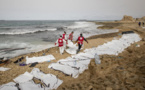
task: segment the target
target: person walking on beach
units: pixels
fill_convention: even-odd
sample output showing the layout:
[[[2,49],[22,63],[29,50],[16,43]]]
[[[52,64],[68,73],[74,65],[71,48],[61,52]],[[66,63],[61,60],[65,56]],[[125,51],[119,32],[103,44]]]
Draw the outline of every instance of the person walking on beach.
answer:
[[[88,44],[88,41],[83,37],[82,32],[76,41],[77,42],[78,40],[78,46],[77,55],[80,50],[83,44],[84,39]]]
[[[139,27],[141,26],[141,22],[138,23]]]
[[[143,26],[144,28],[144,22],[142,22]]]
[[[61,55],[62,55],[64,51],[64,46],[63,48],[65,41],[62,37],[61,35],[60,37],[55,43],[55,45],[58,44],[59,50]]]
[[[68,39],[72,41],[73,39],[73,32],[74,34],[73,30],[69,35],[69,38]]]
[[[62,39],[65,40],[64,47],[64,49],[66,49],[67,39],[65,30],[63,35],[62,33]]]

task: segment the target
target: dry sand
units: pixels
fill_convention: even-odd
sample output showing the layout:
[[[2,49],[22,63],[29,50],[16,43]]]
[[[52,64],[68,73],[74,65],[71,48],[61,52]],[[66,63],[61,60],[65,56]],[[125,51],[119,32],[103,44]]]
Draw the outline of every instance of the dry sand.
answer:
[[[99,45],[101,45],[106,42],[110,41],[115,38],[120,38],[120,35],[118,35],[120,32],[132,30],[137,33],[141,36],[142,40],[138,42],[133,44],[117,56],[105,55],[100,56],[101,60],[101,64],[97,65],[95,63],[93,59],[89,65],[89,69],[80,74],[78,78],[75,79],[70,76],[67,76],[61,72],[50,69],[48,69],[48,65],[53,62],[55,62],[60,59],[65,58],[69,56],[71,56],[65,52],[63,55],[59,55],[58,47],[56,47],[44,50],[39,52],[27,54],[28,55],[22,55],[11,59],[12,62],[8,64],[4,65],[4,67],[7,67],[12,69],[4,72],[0,72],[0,85],[13,81],[13,79],[27,71],[30,72],[34,67],[28,67],[31,65],[24,66],[20,66],[13,63],[14,61],[23,56],[23,57],[30,56],[28,57],[38,56],[42,56],[44,52],[46,55],[51,54],[56,58],[56,60],[49,62],[40,63],[36,65],[35,68],[38,68],[45,73],[50,73],[56,75],[60,79],[64,81],[62,85],[57,89],[60,90],[145,90],[145,29],[143,29],[136,24],[138,23],[132,23],[126,22],[128,23],[116,22],[101,22],[95,24],[101,24],[105,25],[98,28],[105,29],[113,29],[111,28],[119,29],[119,32],[110,34],[96,35],[88,38],[89,44],[85,43],[84,42],[85,46],[84,49],[89,48],[96,47]],[[140,45],[140,48],[135,46]],[[22,62],[26,60],[24,58],[24,60]]]

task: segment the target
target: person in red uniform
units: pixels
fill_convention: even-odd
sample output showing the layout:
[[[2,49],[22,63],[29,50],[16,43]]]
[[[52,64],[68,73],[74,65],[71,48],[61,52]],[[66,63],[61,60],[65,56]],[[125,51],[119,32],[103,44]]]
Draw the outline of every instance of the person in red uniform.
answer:
[[[63,44],[64,48],[65,49],[66,49],[67,39],[65,30],[63,35],[62,33],[62,39],[66,40],[65,41],[64,46]]]
[[[78,40],[78,47],[77,54],[79,52],[83,44],[84,39],[88,44],[88,41],[84,38],[82,34],[80,34],[80,35],[76,41],[77,42]]]
[[[64,45],[65,41],[62,37],[61,35],[60,37],[55,43],[55,45],[58,44],[59,49],[61,56],[63,54],[64,50]]]
[[[66,34],[65,30],[64,33],[62,35],[62,39],[67,40]]]
[[[72,41],[73,39],[73,32],[74,34],[73,30],[69,35],[69,38],[68,39]]]

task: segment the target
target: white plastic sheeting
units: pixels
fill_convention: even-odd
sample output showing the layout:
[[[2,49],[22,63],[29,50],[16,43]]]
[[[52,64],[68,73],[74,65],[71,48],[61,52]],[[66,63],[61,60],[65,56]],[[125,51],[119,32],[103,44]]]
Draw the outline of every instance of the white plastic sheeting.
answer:
[[[18,90],[18,89],[15,85],[17,84],[13,82],[10,82],[6,84],[0,86],[0,90]]]
[[[59,60],[57,63],[54,63],[48,66],[48,68],[50,68],[61,71],[66,74],[71,75],[75,78],[78,78],[75,76],[78,76],[80,72],[81,73],[86,69],[88,69],[88,66],[90,62],[90,59],[95,58],[95,54],[99,55],[106,54],[113,55],[117,55],[122,52],[122,51],[133,43],[136,42],[140,41],[141,39],[138,34],[132,33],[134,34],[125,34],[118,40],[112,40],[112,41],[99,46],[95,48],[87,49],[83,52],[85,53],[80,53],[76,55],[72,55],[72,57],[67,57],[69,58]],[[102,62],[99,60],[99,62],[96,62],[100,64]],[[74,43],[70,44],[70,46],[74,45],[72,44]],[[71,52],[71,49],[67,49],[70,50],[69,53]],[[74,51],[72,48],[72,52]],[[75,69],[76,68],[78,69]]]
[[[43,62],[53,60],[55,60],[55,57],[52,55],[48,55],[46,56],[34,57],[30,58],[26,57],[26,64],[28,64],[38,62]]]
[[[83,70],[84,72],[87,68],[88,70],[88,65],[90,62],[90,59],[84,60],[73,59],[69,57],[68,58],[59,60],[58,63],[69,66],[73,67],[74,68],[78,68],[76,69],[80,72],[78,73],[83,73]],[[82,63],[83,62],[85,63]],[[89,62],[89,63],[88,63],[88,62]]]
[[[14,79],[13,80],[17,83],[22,83],[27,82],[31,80],[32,80],[33,76],[33,75],[28,72],[24,72],[26,73],[20,75]]]
[[[10,68],[0,67],[0,71],[6,71],[10,69],[12,68]]]
[[[39,68],[34,68],[31,72],[32,75],[37,78],[41,80],[42,81],[44,82],[42,83],[46,83],[44,84],[48,86],[48,89],[57,89],[59,85],[60,86],[63,82],[63,81],[57,78],[55,75],[51,74],[45,74],[38,69]]]
[[[78,49],[77,43],[73,44],[73,42],[69,40],[68,39],[68,44],[66,45],[70,48],[64,50],[66,51],[66,52],[73,55],[76,55],[76,53]],[[82,50],[84,46],[84,43],[81,48]]]
[[[97,55],[97,52],[94,57],[95,59],[95,63],[97,64],[101,64],[101,61],[99,55]]]
[[[64,65],[57,63],[53,63],[49,65],[48,68],[51,68],[56,70],[61,71],[66,74],[69,75],[70,75],[75,78],[77,78],[79,74],[79,71],[77,69],[70,66]]]
[[[112,40],[112,41],[99,46],[96,48],[87,49],[86,48],[85,53],[90,53],[94,55],[96,53],[99,55],[107,54],[110,55],[117,55],[122,52],[122,51],[133,43],[136,42],[140,41],[141,39],[138,34],[132,33],[134,34],[126,34],[122,35],[122,37],[118,40]]]
[[[81,56],[81,58],[77,57],[79,58],[74,58],[74,59],[70,57],[67,57],[69,58],[59,60],[57,63],[53,63],[48,66],[48,68],[52,68],[52,69],[60,71],[68,75],[70,75],[75,78],[77,78],[81,72],[82,74],[87,68],[88,70],[88,66],[91,60],[91,59],[84,57],[83,60]]]
[[[53,63],[48,66],[48,68],[51,68],[62,72],[68,75],[70,75],[75,78],[77,78],[80,73],[84,73],[82,72],[84,71],[89,68],[88,67],[88,66],[92,57],[93,58],[95,57],[91,54],[87,53],[80,53],[76,55],[71,56],[73,57],[67,57],[69,58],[59,60],[57,63]],[[76,54],[76,52],[78,48],[75,43],[74,45],[73,42],[72,43],[69,39],[68,44],[67,46],[70,48],[66,49],[66,51],[67,53],[72,54]]]
[[[74,59],[88,59],[95,58],[93,57],[95,56],[90,53],[78,53],[80,54],[72,55],[73,60]]]
[[[74,43],[70,40],[66,41],[68,42],[67,46],[70,48],[72,48],[76,47],[76,44],[72,44]]]
[[[76,43],[77,44],[73,44],[73,42],[69,40],[68,39],[68,44],[66,45],[70,48],[66,49],[66,51],[67,53],[72,54],[76,54],[76,52],[78,48],[76,45],[78,44]]]
[[[39,68],[35,68],[30,72],[32,73],[26,72],[24,74],[20,75],[13,80],[17,83],[19,83],[19,88],[22,90],[48,90],[57,89],[63,82],[62,80],[58,79],[55,75],[51,74],[45,74],[38,69]],[[10,83],[2,85],[1,87],[0,85],[0,90],[18,90],[16,86],[14,85],[17,85],[13,82],[10,82]],[[32,81],[33,77],[40,79],[47,87],[40,87],[40,84],[36,84]]]
[[[22,90],[46,90],[43,88],[38,84],[35,84],[32,80],[27,82],[21,83],[19,84],[19,88]]]
[[[48,89],[42,88],[41,89],[40,84],[36,84],[31,80],[27,82],[19,83],[19,84],[18,87],[17,86],[16,88],[16,83],[12,82],[5,84],[1,86],[0,85],[0,90],[18,90],[18,89],[19,86],[20,90],[50,90]]]

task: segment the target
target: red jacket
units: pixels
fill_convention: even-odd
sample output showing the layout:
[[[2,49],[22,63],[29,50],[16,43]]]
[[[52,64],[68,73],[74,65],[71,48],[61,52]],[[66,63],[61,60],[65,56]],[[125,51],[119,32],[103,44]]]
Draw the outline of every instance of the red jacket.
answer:
[[[58,40],[59,47],[63,46],[63,40],[64,39],[60,38]]]
[[[72,40],[73,38],[73,34],[71,32],[69,35],[69,40],[73,41]]]
[[[62,37],[62,39],[66,40],[65,39],[65,34],[63,34]]]
[[[78,37],[78,44],[83,44],[84,37]]]

